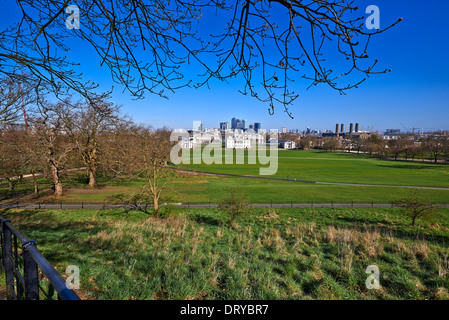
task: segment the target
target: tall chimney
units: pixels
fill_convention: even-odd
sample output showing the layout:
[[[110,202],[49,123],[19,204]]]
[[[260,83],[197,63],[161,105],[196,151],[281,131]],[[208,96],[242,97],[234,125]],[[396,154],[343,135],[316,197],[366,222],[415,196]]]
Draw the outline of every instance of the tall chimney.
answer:
[[[339,125],[337,122],[335,132],[336,133],[340,132],[339,131]]]
[[[359,123],[356,123],[355,126],[355,132],[358,132],[359,130]]]
[[[342,122],[340,132],[343,133],[344,131],[344,125]]]
[[[353,123],[350,123],[349,132],[351,135],[353,131]]]

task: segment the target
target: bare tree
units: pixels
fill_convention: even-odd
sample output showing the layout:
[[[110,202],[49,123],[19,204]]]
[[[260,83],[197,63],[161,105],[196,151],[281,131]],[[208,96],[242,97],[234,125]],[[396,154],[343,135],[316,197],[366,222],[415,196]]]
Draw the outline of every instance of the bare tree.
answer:
[[[16,126],[4,126],[0,131],[0,177],[8,182],[9,191],[13,191],[16,182],[18,177],[23,174],[22,169],[22,158],[18,141],[18,137],[20,134],[20,129]]]
[[[32,92],[32,88],[29,82],[23,80],[25,78],[16,79],[22,82],[17,82],[8,77],[2,77],[0,80],[0,125],[21,123],[26,115],[25,107],[32,102],[33,97]]]
[[[104,173],[113,175],[114,176],[122,176],[133,177],[135,173],[139,171],[139,163],[135,160],[140,157],[141,151],[137,146],[139,145],[141,132],[143,131],[142,127],[130,121],[121,121],[116,124],[115,129],[106,132],[99,137],[102,148],[102,156],[99,165],[100,170]]]
[[[250,212],[250,203],[247,198],[246,194],[236,189],[232,189],[227,197],[222,200],[219,204],[220,209],[226,212],[230,216],[230,220],[231,228],[235,227],[234,223],[235,219]]]
[[[145,130],[141,134],[139,146],[135,146],[139,150],[140,154],[137,160],[140,166],[140,170],[143,174],[146,181],[141,191],[144,194],[148,195],[152,201],[154,212],[157,216],[159,213],[159,200],[175,176],[175,171],[167,168],[167,164],[170,157],[170,152],[173,146],[173,142],[170,141],[170,131],[164,129],[155,131]]]
[[[98,101],[94,104],[85,103],[65,104],[63,108],[58,109],[67,134],[69,135],[77,150],[83,163],[87,168],[89,180],[88,186],[92,187],[97,187],[97,171],[102,151],[102,145],[100,137],[104,134],[114,131],[116,125],[121,119],[119,112],[119,107],[112,104],[106,101]]]
[[[35,133],[25,129],[22,133],[20,137],[20,151],[22,155],[22,171],[26,174],[31,174],[33,180],[34,188],[34,193],[39,194],[38,176],[43,174],[45,172],[45,168],[47,164],[45,161],[45,150],[41,148],[40,139]]]
[[[61,115],[63,110],[70,101],[61,102],[54,104],[47,101],[40,95],[37,100],[38,102],[32,119],[32,123],[36,137],[38,137],[37,148],[41,149],[45,154],[44,158],[49,167],[52,181],[54,185],[54,196],[63,196],[63,185],[61,179],[62,171],[70,159],[76,146],[70,140],[63,122]]]
[[[403,140],[402,136],[397,139],[391,140],[387,142],[388,149],[388,153],[391,154],[394,158],[394,160],[397,160],[398,156],[405,150],[407,146],[406,143],[407,142],[404,138]]]
[[[74,36],[92,47],[102,64],[110,68],[113,80],[121,84],[138,99],[148,92],[167,97],[165,90],[173,91],[186,86],[198,87],[211,84],[211,79],[227,81],[240,76],[244,84],[240,91],[269,104],[269,113],[273,113],[275,104],[280,104],[291,117],[288,106],[299,97],[290,85],[299,78],[309,81],[310,85],[326,84],[342,94],[364,82],[369,75],[390,71],[386,69],[376,70],[378,60],[369,57],[368,48],[372,38],[394,26],[400,19],[384,29],[372,30],[365,29],[365,18],[353,1],[310,0],[306,3],[296,0],[271,0],[249,1],[200,0],[170,1],[119,0],[77,1],[80,12],[80,29],[68,29],[66,19],[71,19],[68,0],[16,0],[16,4],[22,13],[20,20],[0,32],[0,72],[13,78],[18,68],[46,82],[56,94],[65,93],[64,88],[76,90],[89,99],[96,86],[89,82],[83,82],[75,61],[70,61],[67,54]],[[187,77],[182,65],[193,64],[198,70],[198,77]],[[346,80],[355,73],[361,74],[353,84]],[[210,31],[210,19],[218,26]]]
[[[427,137],[428,138],[424,140],[424,148],[431,157],[435,163],[439,162],[438,161],[447,151],[449,143],[449,137],[444,134],[439,132],[435,132]]]
[[[324,149],[328,151],[334,151],[338,149],[340,145],[339,140],[335,138],[325,138],[324,141],[323,145],[323,149]]]
[[[165,193],[176,176],[176,170],[170,170],[167,166],[170,156],[170,152],[174,144],[170,140],[170,132],[166,129],[153,130],[145,126],[129,125],[127,131],[119,131],[118,136],[123,142],[123,153],[114,158],[114,162],[112,166],[115,170],[119,169],[118,173],[125,173],[129,175],[143,177],[144,179],[144,184],[138,191],[130,196],[126,196],[120,195],[117,200],[123,203],[129,204],[146,212],[149,204],[153,207],[155,215],[159,215],[159,202],[165,195]]]
[[[412,219],[412,226],[415,226],[416,219],[422,219],[429,218],[432,214],[435,208],[430,199],[425,198],[417,193],[416,188],[410,194],[395,202],[402,210],[406,214]]]

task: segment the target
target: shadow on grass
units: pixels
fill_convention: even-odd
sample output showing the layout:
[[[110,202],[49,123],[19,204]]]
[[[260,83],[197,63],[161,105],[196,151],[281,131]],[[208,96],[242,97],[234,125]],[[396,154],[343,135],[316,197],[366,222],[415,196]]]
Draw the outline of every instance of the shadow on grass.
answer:
[[[431,229],[427,226],[418,226],[412,227],[409,223],[403,222],[395,222],[393,225],[391,221],[384,218],[380,219],[377,221],[372,221],[357,217],[337,217],[333,225],[341,228],[354,229],[361,231],[365,230],[369,230],[373,228],[378,230],[383,234],[392,234],[396,237],[406,240],[423,240],[443,245],[449,243],[449,233],[443,231]]]
[[[386,167],[392,168],[407,169],[430,169],[434,170],[439,167],[441,167],[441,165],[435,164],[413,164],[406,164],[407,162],[410,163],[409,161],[404,161],[396,160],[398,161],[388,160],[384,161],[386,162],[381,163],[377,163],[376,166],[385,168]],[[391,163],[394,162],[394,164]]]
[[[225,220],[219,218],[206,215],[198,213],[194,213],[194,214],[189,215],[192,220],[198,223],[202,224],[206,224],[212,226],[222,226],[227,223],[226,222]]]
[[[10,209],[0,210],[0,216],[6,219],[10,219],[13,226],[29,240],[33,240],[37,242],[37,248],[52,265],[66,261],[78,261],[80,256],[91,255],[97,248],[94,243],[90,243],[86,241],[89,237],[98,233],[104,230],[104,222],[90,219],[85,221],[61,220],[57,213],[50,211],[24,210],[18,211]]]

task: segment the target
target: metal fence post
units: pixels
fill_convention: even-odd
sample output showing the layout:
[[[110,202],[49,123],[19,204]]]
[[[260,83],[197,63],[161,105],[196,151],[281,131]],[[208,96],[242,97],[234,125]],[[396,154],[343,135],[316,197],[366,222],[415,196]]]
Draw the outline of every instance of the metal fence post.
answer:
[[[29,241],[22,245],[23,253],[23,267],[24,271],[25,293],[25,300],[39,300],[39,288],[38,271],[38,267],[36,263],[30,253],[28,247],[31,245],[36,245],[36,241]]]
[[[12,256],[12,243],[11,230],[6,226],[5,222],[10,222],[5,220],[2,225],[3,233],[3,251],[2,249],[4,267],[6,283],[6,291],[7,299],[14,299],[14,264]]]

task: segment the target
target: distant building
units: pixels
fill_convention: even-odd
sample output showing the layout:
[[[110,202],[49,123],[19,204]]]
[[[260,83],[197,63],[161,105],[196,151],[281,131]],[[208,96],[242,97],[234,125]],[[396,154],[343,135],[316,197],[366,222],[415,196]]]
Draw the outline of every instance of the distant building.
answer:
[[[229,137],[225,140],[225,144],[226,148],[233,149],[246,149],[251,148],[251,140],[244,137]]]
[[[229,122],[220,122],[220,130],[225,130],[229,129]]]
[[[261,129],[261,123],[256,123],[258,122],[254,123],[254,129],[256,133]]]
[[[180,141],[182,150],[183,149],[192,149],[195,145],[195,140],[193,138],[189,138],[187,139],[183,139]]]
[[[231,120],[231,129],[236,129],[237,127],[237,120],[239,119],[233,118]]]
[[[201,131],[199,132],[203,131],[203,125],[201,121],[193,121],[193,125],[192,129],[195,131]]]
[[[389,135],[396,134],[400,134],[400,129],[386,129],[386,130],[385,134]]]
[[[295,142],[290,140],[279,140],[279,147],[285,149],[294,149],[295,147]]]
[[[281,129],[281,133],[287,133],[287,128],[286,127],[282,127]]]

